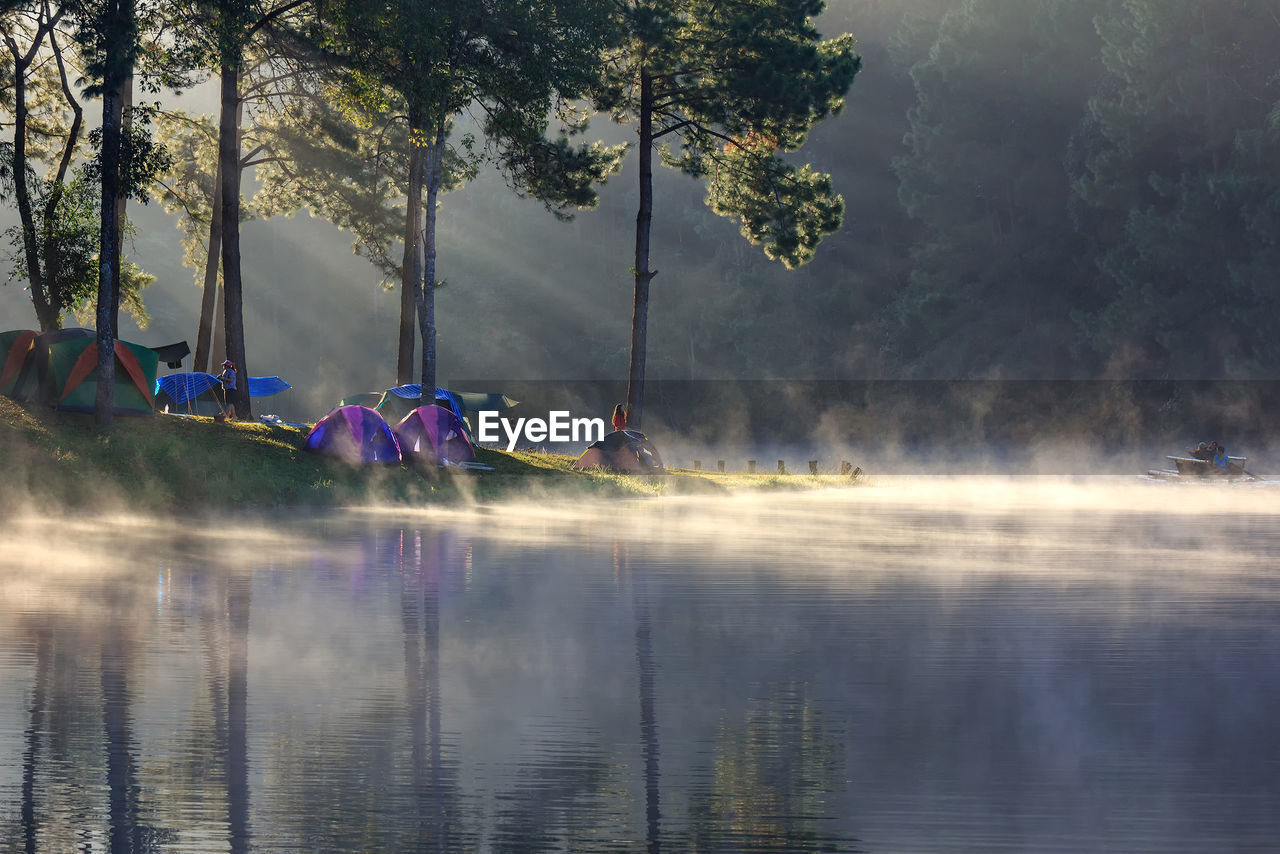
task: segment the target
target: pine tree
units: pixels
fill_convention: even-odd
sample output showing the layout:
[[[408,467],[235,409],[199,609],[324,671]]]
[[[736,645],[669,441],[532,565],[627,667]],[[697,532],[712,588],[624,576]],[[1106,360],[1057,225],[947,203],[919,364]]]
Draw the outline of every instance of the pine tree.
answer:
[[[637,123],[640,194],[635,233],[634,300],[628,394],[629,423],[638,429],[642,425],[650,283],[658,271],[650,269],[650,234],[653,212],[652,165],[655,149],[664,163],[706,182],[708,204],[717,214],[739,220],[744,237],[764,247],[765,254],[791,268],[809,261],[822,238],[840,226],[843,204],[827,176],[777,155],[799,149],[814,124],[837,111],[861,64],[849,35],[823,42],[810,20],[823,10],[822,0],[728,0],[626,0],[617,4],[615,20],[624,36],[607,60],[593,102],[617,121]]]
[[[416,314],[421,341],[421,385],[426,396],[436,387],[436,230],[438,197],[449,181],[450,136],[455,118],[467,110],[477,119],[479,138],[464,134],[451,149],[465,172],[488,160],[501,169],[517,192],[537,198],[555,212],[596,203],[594,185],[616,167],[617,153],[599,145],[573,145],[569,136],[583,125],[568,104],[586,89],[606,30],[600,5],[586,0],[554,0],[536,5],[512,0],[454,0],[427,4],[417,0],[402,0],[386,8],[355,0],[337,0],[325,7],[324,19],[332,28],[328,48],[348,63],[347,91],[367,112],[385,104],[384,110],[401,117],[406,129],[407,199],[403,231],[402,294],[412,295],[413,312],[402,302],[401,324]],[[562,121],[563,134],[548,140],[549,120],[553,114]],[[402,365],[407,341],[402,330],[400,349]]]
[[[291,16],[300,17],[310,4],[309,0],[207,0],[188,0],[166,8],[175,42],[162,54],[171,82],[186,83],[182,76],[207,71],[217,75],[219,86],[217,200],[224,308],[223,312],[227,354],[240,377],[249,377],[243,319],[243,295],[240,251],[241,189],[244,158],[242,134],[243,108],[246,98],[245,77],[260,59],[281,74],[291,74],[294,57],[276,47],[269,53],[256,54],[254,49],[286,27]],[[233,402],[238,418],[252,419],[247,381],[237,383]],[[267,99],[277,94],[269,88],[262,95]]]

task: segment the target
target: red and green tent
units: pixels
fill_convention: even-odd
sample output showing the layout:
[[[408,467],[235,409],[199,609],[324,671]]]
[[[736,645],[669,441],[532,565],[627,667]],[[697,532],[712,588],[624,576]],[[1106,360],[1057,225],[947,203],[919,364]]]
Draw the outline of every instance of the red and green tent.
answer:
[[[48,366],[48,393],[56,410],[91,412],[95,409],[98,368],[98,346],[96,338],[78,338],[52,344],[49,349]],[[134,343],[117,340],[114,345],[115,361],[114,413],[124,415],[150,415],[153,410],[153,393],[159,358],[155,351]]]
[[[0,394],[12,397],[18,397],[18,389],[25,370],[33,360],[35,348],[34,344],[40,333],[33,330],[13,330],[0,333]]]

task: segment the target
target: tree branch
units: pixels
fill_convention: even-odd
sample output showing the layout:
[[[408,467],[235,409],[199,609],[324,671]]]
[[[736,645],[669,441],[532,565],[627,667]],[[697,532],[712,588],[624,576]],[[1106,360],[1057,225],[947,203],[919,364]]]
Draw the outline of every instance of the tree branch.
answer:
[[[253,148],[242,156],[240,162],[242,170],[254,156],[262,151],[267,147],[266,144],[258,144]]]
[[[246,33],[246,37],[252,37],[258,30],[272,22],[283,15],[311,1],[312,0],[291,0],[293,1],[268,12],[253,25],[249,29]]]
[[[676,132],[688,126],[697,124],[694,120],[688,119],[666,128],[656,133],[652,134],[651,139],[656,140],[665,135],[671,133]]]
[[[60,186],[65,178],[74,149],[78,140],[80,127],[82,120],[82,109],[70,88],[61,50],[57,45],[52,29],[48,35],[59,73],[60,83],[65,97],[74,114],[74,117],[58,167],[55,180]]]

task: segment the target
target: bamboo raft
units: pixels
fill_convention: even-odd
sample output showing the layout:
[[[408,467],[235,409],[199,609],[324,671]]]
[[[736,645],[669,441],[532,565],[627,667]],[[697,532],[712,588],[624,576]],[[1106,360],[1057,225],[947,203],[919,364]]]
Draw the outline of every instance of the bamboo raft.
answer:
[[[1166,458],[1174,464],[1174,470],[1149,470],[1148,476],[1171,479],[1254,479],[1254,476],[1245,470],[1246,457],[1228,456],[1226,469],[1216,465],[1212,461],[1188,457],[1170,455]]]

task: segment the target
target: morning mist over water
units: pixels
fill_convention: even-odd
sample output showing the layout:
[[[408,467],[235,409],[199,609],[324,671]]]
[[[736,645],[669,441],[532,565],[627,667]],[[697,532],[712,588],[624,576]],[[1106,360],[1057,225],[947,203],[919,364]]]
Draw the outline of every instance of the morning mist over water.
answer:
[[[859,852],[859,854],[1274,853],[1280,847],[1280,0],[13,0],[0,5],[0,854],[276,854],[276,852]],[[106,356],[101,370],[83,339],[56,358],[23,332],[94,325],[143,347],[190,342],[216,318],[208,365],[289,382],[235,417],[212,387],[204,408],[154,406],[154,378]],[[505,418],[545,419],[552,411],[643,430],[590,458],[636,468],[578,466],[587,439],[507,441],[465,451],[463,422],[428,405],[409,460],[391,429],[419,403],[430,403],[432,385],[499,401]],[[155,281],[138,292],[151,321],[113,320],[110,244]],[[107,177],[155,140],[172,155],[128,200],[112,199]],[[131,92],[126,154],[94,136],[107,102]],[[90,389],[108,364],[134,412],[111,420]],[[391,407],[341,414],[312,445],[311,426],[345,400]],[[421,378],[426,398],[382,395]],[[58,311],[40,311],[44,295],[71,294]]]
[[[412,512],[386,510],[194,525],[121,520],[81,526],[15,519],[0,561],[0,835],[9,850],[333,850],[1080,851],[1268,851],[1275,834],[1276,749],[1280,591],[1272,568],[1280,531],[1280,501],[1269,486],[1183,486],[1108,479],[918,478],[844,492],[574,505],[559,502]],[[139,840],[133,849],[107,847],[119,838]]]

